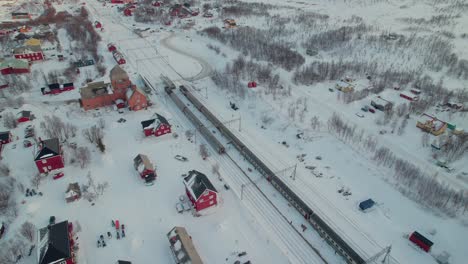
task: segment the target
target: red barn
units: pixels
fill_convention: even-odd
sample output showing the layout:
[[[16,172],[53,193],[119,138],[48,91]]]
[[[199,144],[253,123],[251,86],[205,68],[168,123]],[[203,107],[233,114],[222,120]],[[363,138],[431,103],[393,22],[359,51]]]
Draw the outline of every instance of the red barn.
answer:
[[[58,94],[66,91],[70,91],[74,89],[74,85],[73,83],[69,83],[61,84],[56,83],[52,84],[49,84],[48,87],[45,87],[41,88],[41,91],[43,95],[52,94]]]
[[[33,114],[32,116],[31,111],[22,111],[18,113],[17,118],[17,122],[19,123],[28,122],[26,121],[31,121],[33,118]]]
[[[171,133],[171,126],[167,120],[167,119],[162,116],[158,114],[156,114],[156,118],[148,120],[143,121],[141,122],[142,126],[145,136],[148,136],[155,135],[156,137],[161,136],[165,134]]]
[[[18,74],[29,73],[30,71],[30,66],[28,61],[24,59],[8,59],[0,63],[0,71],[2,75],[14,74]]]
[[[142,154],[138,154],[134,159],[134,166],[135,170],[137,170],[141,178],[144,179],[146,184],[152,184],[154,180],[155,180],[157,175],[156,175],[154,167],[147,156]]]
[[[3,148],[4,145],[9,143],[11,142],[13,138],[11,133],[7,131],[8,132],[0,132],[0,158],[1,156],[1,152]]]
[[[404,98],[410,101],[416,101],[420,98],[418,96],[412,93],[409,93],[404,91],[400,93],[400,97]]]
[[[73,225],[67,221],[64,221],[59,223],[47,226],[38,230],[38,239],[37,264],[73,264],[77,263],[75,258],[73,234]]]
[[[51,139],[45,140],[40,142],[39,146],[39,150],[36,155],[35,160],[36,165],[40,173],[47,173],[57,169],[64,168],[64,161],[63,154],[58,138],[53,138],[55,139]]]
[[[114,51],[113,54],[113,56],[115,60],[119,65],[127,63],[126,62],[126,61],[122,54],[120,52],[116,51]]]
[[[424,251],[429,252],[433,244],[434,243],[416,231],[415,231],[410,235],[409,240],[415,244],[419,247],[423,249]]]
[[[184,182],[186,190],[186,194],[192,203],[197,212],[202,210],[218,204],[218,193],[217,191],[207,177],[207,176],[202,173],[195,170],[191,170],[193,171],[189,171],[188,176],[184,178]]]
[[[0,132],[0,145],[4,145],[9,143],[11,142],[13,138],[11,133],[8,131],[4,132]]]
[[[30,62],[34,61],[43,60],[44,59],[44,55],[42,50],[40,46],[25,46],[21,47],[18,47],[13,50],[13,54],[16,59],[25,59],[29,61]]]

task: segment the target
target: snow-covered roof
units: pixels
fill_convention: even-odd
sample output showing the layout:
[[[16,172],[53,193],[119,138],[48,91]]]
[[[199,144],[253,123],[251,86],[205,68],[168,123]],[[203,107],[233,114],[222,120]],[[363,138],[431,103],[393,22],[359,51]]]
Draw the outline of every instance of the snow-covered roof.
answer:
[[[135,91],[131,88],[128,88],[126,92],[126,97],[128,101],[132,96],[134,92]]]
[[[153,171],[154,169],[153,164],[152,164],[147,156],[143,154],[138,154],[134,159],[134,166],[137,171],[141,173],[142,172],[146,169]]]
[[[18,47],[13,50],[13,53],[16,54],[25,54],[35,52],[42,52],[42,50],[40,46],[21,46],[23,47]]]
[[[8,68],[21,69],[26,69],[30,67],[28,61],[23,59],[7,59],[0,63],[0,69]]]
[[[156,128],[159,127],[160,124],[163,124],[170,125],[166,118],[158,114],[154,114],[156,118],[151,119],[142,121],[141,123],[142,127],[144,130],[152,128]]]
[[[84,88],[83,86],[80,90],[81,97],[86,99],[88,98],[92,98],[104,95],[105,94],[111,94],[113,93],[112,88],[109,83],[106,83],[102,81],[98,82],[88,83]]]
[[[113,67],[110,72],[110,77],[111,81],[125,80],[130,78],[129,77],[126,71],[122,69],[123,68],[119,66],[121,65],[117,65]]]
[[[188,234],[185,228],[175,226],[167,235],[168,239],[171,244],[171,248],[175,257],[178,261],[182,261],[186,256],[188,259],[188,261],[182,263],[199,264],[203,264],[201,259],[193,244],[192,239]]]
[[[46,264],[55,263],[60,260],[64,260],[71,257],[70,243],[68,233],[68,221],[63,221],[63,222],[51,225],[40,229],[38,233],[38,253],[37,255],[38,259],[37,263],[42,264]]]
[[[39,146],[40,148],[37,154],[35,159],[36,161],[58,155],[60,154],[60,147],[59,140],[56,138],[52,138],[54,139],[50,139],[42,141]]]
[[[184,183],[192,196],[195,200],[199,200],[198,199],[206,190],[210,190],[216,192],[218,191],[215,188],[209,180],[206,175],[202,173],[195,170],[191,170],[193,171],[189,171],[188,176],[184,178]]]

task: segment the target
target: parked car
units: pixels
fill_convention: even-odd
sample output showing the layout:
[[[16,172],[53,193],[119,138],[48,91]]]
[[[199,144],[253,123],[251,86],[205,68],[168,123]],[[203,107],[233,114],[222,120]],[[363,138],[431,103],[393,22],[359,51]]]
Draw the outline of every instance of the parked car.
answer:
[[[364,115],[360,113],[355,113],[355,115],[361,118],[364,118]]]
[[[231,189],[229,188],[231,187],[227,184],[224,184],[224,188],[227,190]]]
[[[184,162],[189,160],[185,157],[180,155],[176,155],[175,157],[174,155],[174,158],[180,161],[183,161]]]
[[[375,109],[373,108],[369,108],[369,112],[374,113],[375,113]]]
[[[32,142],[29,140],[24,140],[23,142],[23,146],[26,148],[31,147],[32,146]]]
[[[362,111],[367,112],[369,111],[369,107],[366,105],[367,106],[363,106],[361,109]]]
[[[54,181],[55,180],[62,178],[64,175],[64,173],[63,172],[59,172],[57,173],[53,176]]]

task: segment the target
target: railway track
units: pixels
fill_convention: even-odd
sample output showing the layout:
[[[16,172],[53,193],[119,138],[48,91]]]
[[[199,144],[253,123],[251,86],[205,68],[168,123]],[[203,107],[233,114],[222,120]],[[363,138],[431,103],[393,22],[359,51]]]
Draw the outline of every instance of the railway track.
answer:
[[[366,263],[363,256],[354,249],[340,236],[313,210],[295,192],[285,182],[275,175],[275,173],[260,159],[231,131],[215,116],[184,86],[180,86],[180,90],[185,97],[216,127],[251,164],[287,199],[304,217],[314,228],[328,243],[338,253],[349,263],[356,264],[362,264]]]

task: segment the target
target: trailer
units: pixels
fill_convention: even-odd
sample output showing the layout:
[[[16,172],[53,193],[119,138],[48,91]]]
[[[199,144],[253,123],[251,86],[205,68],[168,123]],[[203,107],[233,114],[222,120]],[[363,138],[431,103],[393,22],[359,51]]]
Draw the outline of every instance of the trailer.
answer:
[[[415,231],[409,236],[409,240],[422,249],[426,252],[429,252],[431,248],[434,243],[416,231]]]
[[[116,51],[114,51],[113,54],[113,56],[116,62],[120,65],[125,64],[126,62],[126,61],[124,57],[120,52]]]
[[[406,92],[404,91],[400,93],[400,97],[404,98],[410,101],[416,101],[420,98],[418,96],[412,93]]]

